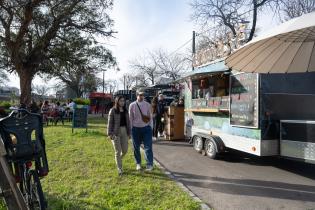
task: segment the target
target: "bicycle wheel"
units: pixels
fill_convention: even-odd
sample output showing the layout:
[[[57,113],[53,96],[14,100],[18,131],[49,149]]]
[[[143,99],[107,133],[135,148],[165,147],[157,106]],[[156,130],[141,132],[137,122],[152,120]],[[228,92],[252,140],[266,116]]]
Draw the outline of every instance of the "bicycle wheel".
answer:
[[[30,209],[34,209],[45,210],[47,207],[46,201],[44,195],[38,174],[35,170],[30,170],[29,173],[29,186],[30,200],[29,205]]]

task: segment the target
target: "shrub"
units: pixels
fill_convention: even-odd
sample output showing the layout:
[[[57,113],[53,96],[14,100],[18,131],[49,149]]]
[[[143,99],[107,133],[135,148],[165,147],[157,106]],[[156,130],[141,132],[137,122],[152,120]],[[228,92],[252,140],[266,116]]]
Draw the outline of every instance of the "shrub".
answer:
[[[0,103],[0,107],[3,107],[5,109],[9,109],[11,107],[11,103],[7,101],[3,101],[1,102]]]
[[[77,98],[73,100],[75,101],[74,102],[79,105],[90,105],[90,100],[89,99]]]

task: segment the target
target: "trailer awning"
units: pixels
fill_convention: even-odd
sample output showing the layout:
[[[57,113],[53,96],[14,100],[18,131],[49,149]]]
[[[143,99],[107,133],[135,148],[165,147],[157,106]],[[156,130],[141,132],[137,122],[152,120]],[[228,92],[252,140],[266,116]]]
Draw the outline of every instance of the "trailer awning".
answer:
[[[179,82],[180,82],[189,77],[202,76],[210,75],[216,73],[222,73],[231,71],[229,69],[225,64],[225,60],[223,59],[219,59],[221,60],[217,60],[205,65],[195,68],[195,70],[191,71],[184,75],[182,75],[184,76],[176,81]]]

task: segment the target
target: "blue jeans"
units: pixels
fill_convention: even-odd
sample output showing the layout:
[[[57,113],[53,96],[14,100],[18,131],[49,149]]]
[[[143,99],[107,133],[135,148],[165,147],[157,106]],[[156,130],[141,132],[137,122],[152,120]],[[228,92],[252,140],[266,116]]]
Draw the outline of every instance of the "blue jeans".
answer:
[[[152,130],[151,126],[147,126],[142,128],[134,127],[132,129],[132,136],[134,151],[134,155],[136,162],[136,164],[141,164],[141,157],[140,148],[142,142],[144,145],[145,157],[147,164],[147,166],[153,166],[153,160],[152,141]]]

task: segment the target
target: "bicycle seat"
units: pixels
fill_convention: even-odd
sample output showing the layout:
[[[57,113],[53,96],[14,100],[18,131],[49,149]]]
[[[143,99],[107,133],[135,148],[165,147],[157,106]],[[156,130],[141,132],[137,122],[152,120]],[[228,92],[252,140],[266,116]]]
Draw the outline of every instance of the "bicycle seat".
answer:
[[[35,156],[39,154],[43,149],[42,141],[43,137],[43,132],[41,120],[41,116],[38,114],[29,113],[27,110],[22,109],[14,111],[8,116],[4,118],[0,119],[0,133],[5,145],[7,150],[8,156],[14,160],[25,159],[31,159]],[[32,140],[32,134],[35,130],[35,138],[36,139]]]

